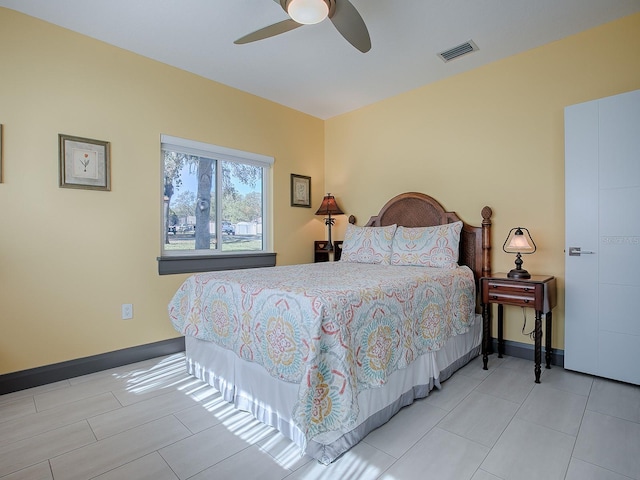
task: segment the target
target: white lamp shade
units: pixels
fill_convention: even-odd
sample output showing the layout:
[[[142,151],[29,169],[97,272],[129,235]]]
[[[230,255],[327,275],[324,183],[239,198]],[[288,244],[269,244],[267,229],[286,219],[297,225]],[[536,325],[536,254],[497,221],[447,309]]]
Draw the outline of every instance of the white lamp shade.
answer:
[[[531,250],[532,248],[528,242],[526,236],[523,234],[514,234],[511,239],[509,243],[508,248],[512,250],[517,251]]]
[[[287,12],[294,21],[301,24],[315,24],[320,22],[328,16],[329,10],[327,3],[323,0],[291,0],[287,7]]]

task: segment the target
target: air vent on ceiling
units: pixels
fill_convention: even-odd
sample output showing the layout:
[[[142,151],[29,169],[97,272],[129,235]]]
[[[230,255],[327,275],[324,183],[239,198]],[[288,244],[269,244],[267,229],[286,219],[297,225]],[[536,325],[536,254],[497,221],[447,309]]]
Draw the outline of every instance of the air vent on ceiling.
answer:
[[[471,39],[469,41],[457,46],[437,54],[444,62],[447,62],[464,55],[478,50],[477,46]]]

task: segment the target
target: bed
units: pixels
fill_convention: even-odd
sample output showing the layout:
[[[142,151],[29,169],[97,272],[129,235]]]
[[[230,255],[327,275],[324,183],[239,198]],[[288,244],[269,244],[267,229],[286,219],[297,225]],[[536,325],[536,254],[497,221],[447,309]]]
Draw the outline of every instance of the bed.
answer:
[[[195,274],[186,280],[169,303],[169,317],[176,330],[185,336],[187,372],[217,388],[226,400],[283,433],[309,455],[325,464],[329,464],[415,399],[426,397],[430,391],[479,354],[483,331],[476,292],[479,278],[490,273],[490,242],[491,208],[483,208],[481,227],[470,226],[430,196],[411,191],[392,198],[362,227],[355,226],[355,218],[349,217],[341,261]],[[420,239],[427,236],[430,250],[420,247]]]

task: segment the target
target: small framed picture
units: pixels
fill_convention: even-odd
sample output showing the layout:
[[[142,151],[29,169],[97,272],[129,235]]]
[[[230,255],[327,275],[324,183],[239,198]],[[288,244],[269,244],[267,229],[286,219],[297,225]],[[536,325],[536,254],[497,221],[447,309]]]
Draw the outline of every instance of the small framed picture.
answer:
[[[311,208],[311,177],[293,174],[291,174],[291,206]]]
[[[110,191],[110,142],[59,134],[59,186],[65,188],[100,190]]]

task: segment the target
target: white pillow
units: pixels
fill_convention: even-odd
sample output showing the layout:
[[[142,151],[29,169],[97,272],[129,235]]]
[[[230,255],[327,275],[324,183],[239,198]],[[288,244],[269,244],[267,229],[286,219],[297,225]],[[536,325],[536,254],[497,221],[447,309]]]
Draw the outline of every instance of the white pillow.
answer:
[[[443,268],[454,268],[458,266],[460,233],[464,224],[460,221],[453,223],[430,227],[420,227],[414,228],[398,227],[395,233],[392,246],[391,265],[410,265]]]
[[[349,224],[346,230],[342,248],[341,261],[355,263],[390,264],[393,238],[396,230],[396,224],[383,227],[361,227]]]

